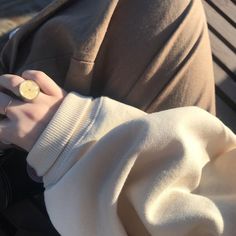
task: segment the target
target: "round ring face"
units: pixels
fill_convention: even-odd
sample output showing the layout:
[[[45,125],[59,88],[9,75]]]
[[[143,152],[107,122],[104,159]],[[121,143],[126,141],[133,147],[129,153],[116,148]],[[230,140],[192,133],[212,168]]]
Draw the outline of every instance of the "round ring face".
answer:
[[[19,92],[23,100],[28,101],[33,101],[38,95],[40,91],[40,89],[37,83],[31,80],[26,80],[20,84],[19,87]]]

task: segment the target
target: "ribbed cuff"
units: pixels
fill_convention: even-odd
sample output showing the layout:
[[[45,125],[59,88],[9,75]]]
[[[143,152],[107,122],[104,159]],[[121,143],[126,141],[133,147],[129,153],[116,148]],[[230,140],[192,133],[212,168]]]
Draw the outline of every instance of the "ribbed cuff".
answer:
[[[69,93],[64,100],[50,122],[37,141],[29,153],[27,159],[28,164],[35,169],[38,176],[44,176],[47,172],[52,166],[65,148],[70,139],[73,134],[74,130],[81,126],[81,130],[90,123],[90,116],[86,114],[88,109],[92,102],[92,99],[88,97],[84,97],[78,94],[74,93]]]

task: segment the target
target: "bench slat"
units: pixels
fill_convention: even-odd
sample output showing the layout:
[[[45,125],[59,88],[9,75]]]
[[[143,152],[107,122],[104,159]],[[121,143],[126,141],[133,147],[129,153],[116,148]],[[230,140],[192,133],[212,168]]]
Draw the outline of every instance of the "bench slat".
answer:
[[[231,50],[220,40],[210,31],[209,30],[209,35],[210,37],[213,54],[218,59],[219,59],[222,64],[233,74],[232,79],[235,79],[236,73],[236,54]]]
[[[235,106],[236,108],[236,82],[234,82],[226,72],[218,65],[214,61],[214,65],[215,81],[216,85],[221,91]]]
[[[224,123],[225,124],[235,132],[236,132],[236,115],[235,111],[232,110],[225,102],[222,98],[217,95],[216,98],[216,105],[217,109],[216,113],[218,118],[220,118]]]
[[[204,6],[206,10],[207,20],[208,20],[208,24],[222,36],[222,38],[226,39],[235,49],[236,47],[236,39],[235,41],[236,35],[236,31],[234,27],[225,19],[219,14],[205,1],[203,1]]]
[[[225,15],[223,16],[229,19],[233,22],[236,23],[236,5],[230,0],[205,0],[217,9],[220,14]]]

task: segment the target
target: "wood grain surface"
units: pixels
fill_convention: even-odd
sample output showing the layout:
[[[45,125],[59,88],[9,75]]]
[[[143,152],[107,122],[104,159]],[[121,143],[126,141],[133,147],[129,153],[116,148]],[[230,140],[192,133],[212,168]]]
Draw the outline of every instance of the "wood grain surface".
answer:
[[[209,30],[209,34],[211,42],[212,52],[214,63],[214,72],[215,76],[216,92],[217,116],[227,124],[230,128],[236,132],[236,5],[235,1],[229,0],[202,0],[205,10],[207,18]]]

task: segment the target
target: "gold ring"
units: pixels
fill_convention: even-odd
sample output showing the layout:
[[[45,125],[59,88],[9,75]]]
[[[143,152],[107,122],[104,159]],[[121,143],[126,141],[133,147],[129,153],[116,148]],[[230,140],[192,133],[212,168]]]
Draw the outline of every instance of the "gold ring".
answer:
[[[13,99],[9,99],[9,102],[7,104],[4,108],[4,115],[7,116],[7,110],[9,106],[10,106],[13,101]]]
[[[40,90],[39,86],[38,85],[35,81],[31,80],[26,80],[22,82],[21,82],[19,86],[19,93],[22,99],[27,102],[30,102],[36,99],[39,94]]]

